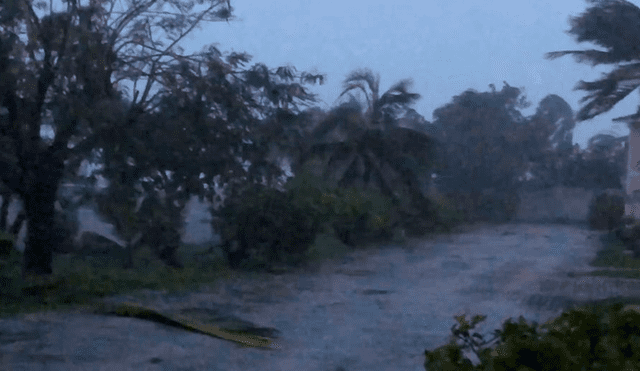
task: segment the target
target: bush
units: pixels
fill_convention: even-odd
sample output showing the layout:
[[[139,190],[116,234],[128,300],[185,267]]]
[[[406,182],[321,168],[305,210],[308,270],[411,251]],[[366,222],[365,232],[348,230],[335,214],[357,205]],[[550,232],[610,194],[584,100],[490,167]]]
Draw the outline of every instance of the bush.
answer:
[[[302,262],[319,229],[319,224],[314,214],[293,204],[291,194],[260,186],[256,186],[242,194],[242,202],[231,202],[223,208],[225,222],[221,234],[224,242],[222,247],[231,268],[260,269],[271,269],[274,263],[284,263],[297,265]]]
[[[440,226],[446,229],[439,219],[437,214],[438,208],[434,202],[417,192],[409,196],[406,196],[407,200],[403,200],[396,206],[400,221],[400,225],[404,228],[409,236],[421,236],[434,231]]]
[[[424,365],[426,370],[583,370],[607,369],[612,370],[635,369],[640,361],[640,314],[634,310],[623,309],[623,303],[605,305],[589,305],[566,312],[551,322],[540,327],[544,332],[538,330],[537,323],[528,325],[522,316],[516,324],[510,318],[503,326],[503,330],[494,330],[494,338],[488,341],[483,341],[483,336],[477,333],[470,335],[470,331],[487,316],[474,316],[469,322],[463,316],[455,317],[458,323],[452,327],[453,336],[449,343],[432,351],[425,350],[426,361]],[[462,357],[462,349],[470,349],[479,357],[481,363],[474,366],[471,361]],[[484,347],[495,341],[495,348]],[[462,340],[463,344],[458,344],[457,340]]]
[[[625,209],[624,198],[618,195],[610,195],[606,193],[602,193],[592,199],[589,212],[589,224],[592,229],[599,230],[607,230],[611,231],[617,228],[621,225]]]
[[[394,228],[398,225],[391,200],[375,190],[355,188],[332,188],[319,178],[304,171],[288,183],[287,188],[291,194],[294,204],[306,211],[313,214],[325,231],[329,231],[347,245],[352,246],[381,239],[391,238]]]
[[[464,212],[456,206],[452,199],[443,195],[435,195],[432,199],[437,217],[438,223],[444,231],[450,231],[455,226],[464,222]]]
[[[353,188],[347,189],[336,189],[329,195],[328,204],[331,209],[332,226],[337,235],[343,243],[353,246],[383,238],[390,238],[395,222],[392,215],[392,201],[384,197],[378,192]]]

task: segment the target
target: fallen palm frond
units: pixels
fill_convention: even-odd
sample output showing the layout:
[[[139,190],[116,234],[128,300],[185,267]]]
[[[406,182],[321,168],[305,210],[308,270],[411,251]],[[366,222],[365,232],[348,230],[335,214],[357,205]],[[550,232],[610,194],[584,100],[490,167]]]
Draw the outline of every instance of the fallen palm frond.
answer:
[[[280,346],[272,342],[271,339],[264,337],[247,333],[249,331],[228,329],[218,326],[205,323],[203,321],[193,317],[177,313],[170,313],[149,307],[133,303],[126,303],[115,305],[109,305],[102,303],[94,307],[95,313],[116,315],[120,316],[144,319],[183,329],[194,332],[219,338],[237,343],[245,347],[257,347],[271,349],[276,349]]]

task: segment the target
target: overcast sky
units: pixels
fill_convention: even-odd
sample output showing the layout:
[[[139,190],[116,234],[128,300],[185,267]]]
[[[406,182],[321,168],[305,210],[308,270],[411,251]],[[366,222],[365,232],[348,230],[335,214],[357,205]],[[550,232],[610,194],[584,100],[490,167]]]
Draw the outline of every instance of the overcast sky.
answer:
[[[180,44],[187,53],[199,52],[205,44],[217,43],[222,52],[246,52],[254,57],[250,63],[262,62],[271,68],[291,64],[299,70],[327,74],[325,85],[311,87],[311,91],[318,94],[324,109],[335,105],[345,76],[355,69],[366,67],[381,75],[381,93],[401,79],[412,78],[414,82],[413,90],[422,96],[414,108],[429,121],[433,121],[432,112],[466,90],[489,91],[488,84],[494,84],[499,91],[507,80],[511,86],[522,87],[532,105],[523,111],[525,116],[533,114],[540,100],[549,94],[556,94],[566,100],[575,112],[579,109],[579,100],[586,93],[572,90],[579,80],[593,81],[612,68],[608,66],[592,67],[586,64],[578,64],[570,55],[551,61],[543,58],[544,53],[559,50],[578,50],[595,47],[589,43],[578,44],[565,31],[569,29],[568,17],[583,13],[589,4],[585,0],[537,1],[530,2],[499,0],[484,2],[465,0],[450,1],[386,0],[351,1],[347,0],[301,1],[297,0],[230,0],[236,19],[229,22],[202,23],[202,30],[196,30]],[[635,113],[640,96],[634,92],[609,112],[589,121],[578,124],[574,133],[574,141],[584,148],[588,139],[598,133],[628,135],[625,123],[612,123],[612,118]],[[58,2],[54,9],[62,10],[62,3]]]
[[[578,50],[595,47],[586,43],[578,44],[565,31],[569,29],[568,17],[583,13],[590,4],[583,0],[531,1],[496,0],[488,2],[465,0],[448,1],[382,0],[355,1],[350,0],[299,1],[295,0],[231,0],[236,20],[229,23],[208,23],[183,45],[187,52],[200,50],[203,44],[217,42],[221,51],[244,51],[254,56],[252,62],[263,62],[270,67],[292,64],[300,71],[327,73],[326,85],[312,88],[323,101],[322,108],[333,106],[341,90],[341,84],[347,74],[357,68],[367,67],[380,74],[382,92],[401,79],[414,78],[414,91],[423,96],[414,108],[430,122],[434,110],[469,88],[487,92],[492,82],[499,91],[505,79],[511,86],[523,87],[532,106],[522,112],[527,116],[533,114],[540,100],[549,94],[556,94],[566,100],[575,112],[580,108],[579,101],[585,92],[572,90],[579,80],[593,81],[612,68],[577,64],[571,55],[555,60],[544,60],[543,53],[560,50]],[[588,139],[597,133],[629,134],[625,124],[611,122],[612,118],[635,113],[640,97],[635,91],[610,112],[592,120],[578,124],[573,139],[584,148]]]

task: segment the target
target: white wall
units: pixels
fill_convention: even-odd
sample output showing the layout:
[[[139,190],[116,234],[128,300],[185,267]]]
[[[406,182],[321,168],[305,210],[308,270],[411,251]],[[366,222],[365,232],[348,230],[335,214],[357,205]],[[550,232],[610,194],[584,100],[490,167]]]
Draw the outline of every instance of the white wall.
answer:
[[[8,215],[7,222],[8,226],[12,225],[18,213],[22,207],[22,203],[17,199],[13,198],[10,203],[8,211]],[[26,223],[23,223],[18,235],[18,239],[16,242],[16,248],[20,251],[24,251],[24,240],[26,236]],[[4,202],[2,196],[0,196],[0,201]]]
[[[210,242],[218,243],[219,238],[218,234],[213,234],[212,229],[208,221],[211,220],[211,216],[207,209],[207,204],[198,202],[197,196],[193,196],[186,207],[185,224],[184,232],[181,239],[185,243],[202,244]],[[104,221],[91,209],[87,207],[82,207],[78,209],[78,219],[80,223],[79,234],[85,231],[91,231],[99,234],[111,239],[122,246],[125,246],[125,241],[120,239],[117,235],[114,226]],[[9,207],[8,220],[8,224],[11,225],[22,207],[22,203],[13,197]],[[24,251],[24,243],[26,235],[26,223],[24,223],[19,233],[16,246],[19,251]]]
[[[537,191],[526,191],[519,192],[520,200],[520,204],[516,213],[515,220],[528,222],[553,221],[562,219],[573,222],[586,222],[588,219],[590,203],[596,192],[593,190],[588,190],[581,188],[572,188],[560,186]],[[606,190],[610,194],[616,194],[624,196],[624,191],[620,190]]]

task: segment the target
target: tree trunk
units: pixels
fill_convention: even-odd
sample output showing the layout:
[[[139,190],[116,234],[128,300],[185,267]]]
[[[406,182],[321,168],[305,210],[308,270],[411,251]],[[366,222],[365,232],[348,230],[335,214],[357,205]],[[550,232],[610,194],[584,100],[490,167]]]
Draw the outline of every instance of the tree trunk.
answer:
[[[7,226],[8,210],[11,199],[11,193],[9,192],[1,192],[0,196],[2,196],[2,205],[0,208],[0,229],[1,231],[5,231],[8,229]]]
[[[127,244],[126,249],[125,260],[123,266],[124,269],[133,269],[133,253],[137,248],[141,242],[143,236],[142,232],[138,232]]]
[[[23,277],[27,275],[48,275],[52,273],[52,264],[54,247],[57,241],[53,235],[56,195],[59,183],[64,171],[64,162],[58,156],[46,150],[31,158],[27,163],[31,165],[23,181],[24,189],[21,195],[24,202],[24,209],[28,226],[24,252]]]
[[[28,226],[25,244],[23,274],[48,275],[52,273],[53,248],[52,241],[52,230],[54,223],[54,213],[55,191],[47,190],[42,189],[41,192],[36,192],[29,194],[25,197],[25,209]]]

